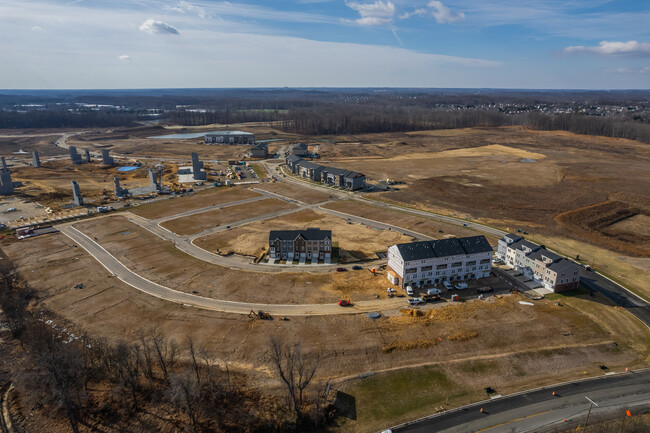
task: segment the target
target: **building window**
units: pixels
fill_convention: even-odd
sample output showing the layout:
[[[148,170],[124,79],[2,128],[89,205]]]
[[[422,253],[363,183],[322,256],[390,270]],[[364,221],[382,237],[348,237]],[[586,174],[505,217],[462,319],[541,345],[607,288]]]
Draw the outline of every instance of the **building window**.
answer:
[[[412,274],[417,273],[417,268],[412,268],[410,269],[406,269],[405,272],[407,274]]]
[[[447,269],[447,264],[440,264],[442,265],[437,265],[436,269]]]

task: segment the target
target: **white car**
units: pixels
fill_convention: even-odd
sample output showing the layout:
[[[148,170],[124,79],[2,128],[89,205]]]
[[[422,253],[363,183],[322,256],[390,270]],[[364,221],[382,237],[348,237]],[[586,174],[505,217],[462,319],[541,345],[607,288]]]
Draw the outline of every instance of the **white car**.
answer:
[[[407,295],[412,296],[413,296],[413,290],[412,286],[408,285],[406,288],[406,291]]]
[[[448,281],[444,281],[443,286],[444,284],[444,287],[448,290],[452,290],[452,286],[450,282]]]
[[[456,288],[459,290],[463,290],[467,288],[468,287],[467,283],[461,282],[456,285]]]
[[[428,295],[437,295],[441,294],[441,290],[440,289],[430,288],[432,289],[428,289],[427,292]]]
[[[413,299],[408,299],[408,303],[412,306],[418,305],[425,302],[420,298],[411,298]]]

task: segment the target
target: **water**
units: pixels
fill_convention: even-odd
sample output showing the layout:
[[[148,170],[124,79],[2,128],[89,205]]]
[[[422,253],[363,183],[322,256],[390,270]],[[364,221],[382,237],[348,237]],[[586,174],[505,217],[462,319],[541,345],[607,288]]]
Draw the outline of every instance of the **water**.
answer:
[[[137,169],[140,167],[134,166],[126,166],[122,167],[119,167],[117,170],[121,172],[129,172]]]
[[[521,159],[520,162],[533,163],[537,162],[537,160],[528,158],[523,158],[525,159]]]

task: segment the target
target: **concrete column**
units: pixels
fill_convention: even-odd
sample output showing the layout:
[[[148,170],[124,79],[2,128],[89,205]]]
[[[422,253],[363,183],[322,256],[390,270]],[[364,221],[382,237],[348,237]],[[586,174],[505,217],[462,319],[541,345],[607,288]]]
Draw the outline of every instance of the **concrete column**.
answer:
[[[33,167],[37,168],[41,167],[41,165],[38,152],[36,151],[34,151],[32,152],[33,156]]]

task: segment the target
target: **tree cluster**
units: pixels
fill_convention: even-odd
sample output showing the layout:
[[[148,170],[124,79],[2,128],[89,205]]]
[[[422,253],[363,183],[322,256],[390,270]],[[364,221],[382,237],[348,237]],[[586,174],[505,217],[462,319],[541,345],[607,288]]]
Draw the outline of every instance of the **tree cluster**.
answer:
[[[307,391],[318,367],[318,358],[304,353],[298,345],[286,345],[274,340],[269,346],[270,360],[286,390],[286,403],[280,396],[249,387],[243,374],[231,372],[229,368],[215,364],[209,352],[190,338],[180,343],[156,331],[140,331],[135,341],[113,341],[93,339],[83,334],[75,336],[68,326],[56,326],[61,320],[48,311],[27,307],[34,294],[6,256],[0,262],[0,305],[14,335],[20,342],[26,362],[21,367],[21,372],[13,380],[26,394],[22,399],[46,410],[53,408],[66,420],[72,432],[76,433],[91,426],[103,425],[118,429],[129,426],[129,431],[167,430],[201,432],[281,432],[313,430],[325,416],[322,410],[322,395],[318,394],[316,400]]]

